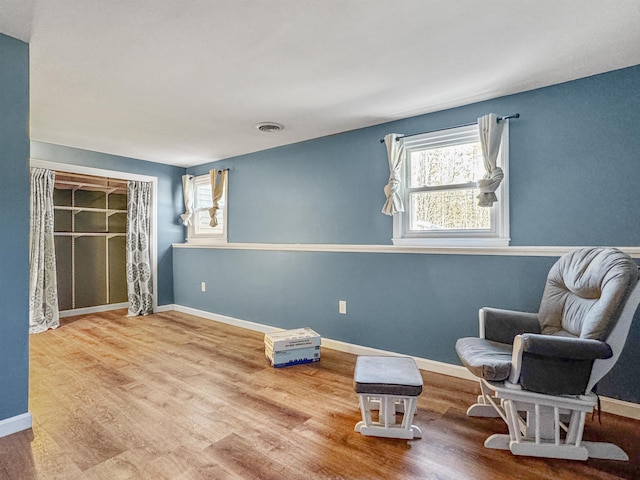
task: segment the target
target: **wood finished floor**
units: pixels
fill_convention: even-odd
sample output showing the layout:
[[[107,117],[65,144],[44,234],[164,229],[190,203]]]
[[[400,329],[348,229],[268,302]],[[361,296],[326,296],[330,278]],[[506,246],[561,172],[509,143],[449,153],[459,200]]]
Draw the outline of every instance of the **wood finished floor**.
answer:
[[[516,457],[507,452],[485,449],[482,442],[489,434],[507,431],[501,420],[466,418],[465,410],[479,392],[474,382],[423,372],[425,386],[414,422],[423,430],[424,438],[410,441],[365,437],[352,430],[360,415],[352,383],[355,356],[323,348],[321,362],[275,370],[264,359],[262,334],[175,312],[128,318],[122,310],[67,319],[59,329],[31,336],[30,411],[33,415],[33,429],[0,439],[0,479],[7,480],[236,479],[604,479],[640,479],[640,422],[602,414],[602,424],[588,420],[584,439],[614,441],[630,455],[631,462],[592,460],[584,462]]]

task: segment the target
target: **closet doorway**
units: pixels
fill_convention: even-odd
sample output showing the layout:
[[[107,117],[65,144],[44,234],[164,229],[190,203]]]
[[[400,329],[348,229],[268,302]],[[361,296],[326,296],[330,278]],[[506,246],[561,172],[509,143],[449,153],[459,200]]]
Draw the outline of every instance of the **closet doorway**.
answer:
[[[148,182],[151,186],[151,199],[149,215],[150,231],[149,244],[153,292],[152,297],[153,311],[157,311],[157,177],[42,160],[31,158],[30,167],[49,169],[55,171],[54,208],[54,232],[58,302],[61,317],[125,308],[129,306],[127,291],[125,251],[126,239],[127,185],[129,180]]]
[[[125,242],[126,238],[127,180],[62,172],[56,172],[54,195],[54,220],[56,264],[59,308],[61,312],[83,308],[107,305],[117,308],[127,307],[126,260]]]

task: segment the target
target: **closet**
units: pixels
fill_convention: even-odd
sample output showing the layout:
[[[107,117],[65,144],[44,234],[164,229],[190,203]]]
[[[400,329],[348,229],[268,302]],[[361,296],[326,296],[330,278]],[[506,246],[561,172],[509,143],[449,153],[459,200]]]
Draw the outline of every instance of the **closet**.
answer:
[[[61,172],[56,172],[54,195],[54,214],[55,246],[59,310],[64,311],[127,302],[127,292],[125,258],[127,193],[127,180]]]

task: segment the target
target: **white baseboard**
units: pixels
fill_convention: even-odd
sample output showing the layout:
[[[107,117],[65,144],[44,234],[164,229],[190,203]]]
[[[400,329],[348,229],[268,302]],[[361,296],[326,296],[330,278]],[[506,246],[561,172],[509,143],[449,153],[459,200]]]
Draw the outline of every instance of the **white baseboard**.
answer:
[[[31,413],[27,412],[27,413],[22,414],[0,421],[0,438],[28,429],[32,427],[32,417]]]
[[[640,405],[635,403],[629,402],[607,397],[601,397],[601,408],[603,412],[610,413],[632,419],[640,420]]]
[[[172,305],[173,310],[247,329],[265,333],[283,329],[275,327],[239,319],[179,305]],[[473,376],[465,367],[413,356],[412,357],[421,370],[442,374],[463,379],[477,381],[477,377]],[[392,352],[326,338],[322,338],[322,347],[357,355],[403,355],[396,352]],[[633,403],[601,396],[601,411],[629,418],[640,420],[640,404]]]
[[[266,333],[280,330],[284,330],[281,328],[275,327],[239,319],[192,308],[179,305],[174,305],[174,310],[180,312],[227,324],[240,327],[259,332]]]
[[[59,316],[61,318],[69,317],[72,316],[89,314],[121,309],[129,307],[129,302],[123,302],[125,303],[112,304],[97,306],[81,308],[70,310],[60,311]]]
[[[478,381],[477,377],[474,376],[464,367],[436,361],[419,357],[411,356],[415,361],[418,367],[422,370],[446,375],[464,379]],[[322,346],[328,348],[357,355],[384,355],[395,356],[400,355],[398,353],[344,342],[325,338],[322,338]]]
[[[155,313],[160,313],[170,311],[178,311],[178,310],[174,304],[169,304],[167,305],[157,306],[154,312]]]

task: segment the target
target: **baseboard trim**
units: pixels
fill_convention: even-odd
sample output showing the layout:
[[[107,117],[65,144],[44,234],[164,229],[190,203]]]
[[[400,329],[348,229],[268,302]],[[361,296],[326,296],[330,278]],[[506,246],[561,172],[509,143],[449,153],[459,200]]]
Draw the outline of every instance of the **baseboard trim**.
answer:
[[[620,400],[613,398],[600,396],[602,412],[610,413],[631,419],[640,420],[640,405],[635,403]]]
[[[90,307],[80,308],[71,310],[59,311],[59,317],[62,318],[73,316],[89,314],[103,312],[120,309],[127,308],[129,307],[129,302],[123,302],[125,303],[112,304]]]
[[[235,318],[176,304],[171,306],[173,310],[226,324],[264,333],[282,330],[281,328]],[[464,367],[419,357],[412,356],[419,368],[425,371],[442,374],[462,379],[477,381],[477,377],[474,376]],[[326,338],[322,338],[322,347],[357,355],[404,355],[398,353]],[[600,396],[602,411],[624,417],[640,420],[640,404]]]
[[[0,421],[0,438],[28,429],[32,427],[32,414],[28,412],[23,414],[12,417]]]
[[[155,313],[161,313],[171,311],[178,311],[175,304],[169,304],[167,305],[157,306],[154,312]]]
[[[418,367],[422,370],[464,379],[477,381],[477,377],[473,376],[467,369],[461,366],[444,363],[420,357],[409,356],[414,359]],[[349,343],[325,338],[322,338],[322,346],[331,349],[357,355],[378,355],[395,356],[399,353]]]
[[[259,332],[266,333],[284,329],[280,328],[248,321],[209,312],[179,305],[174,305],[174,310],[179,312],[201,317],[207,319],[212,320],[231,325],[240,327]]]

